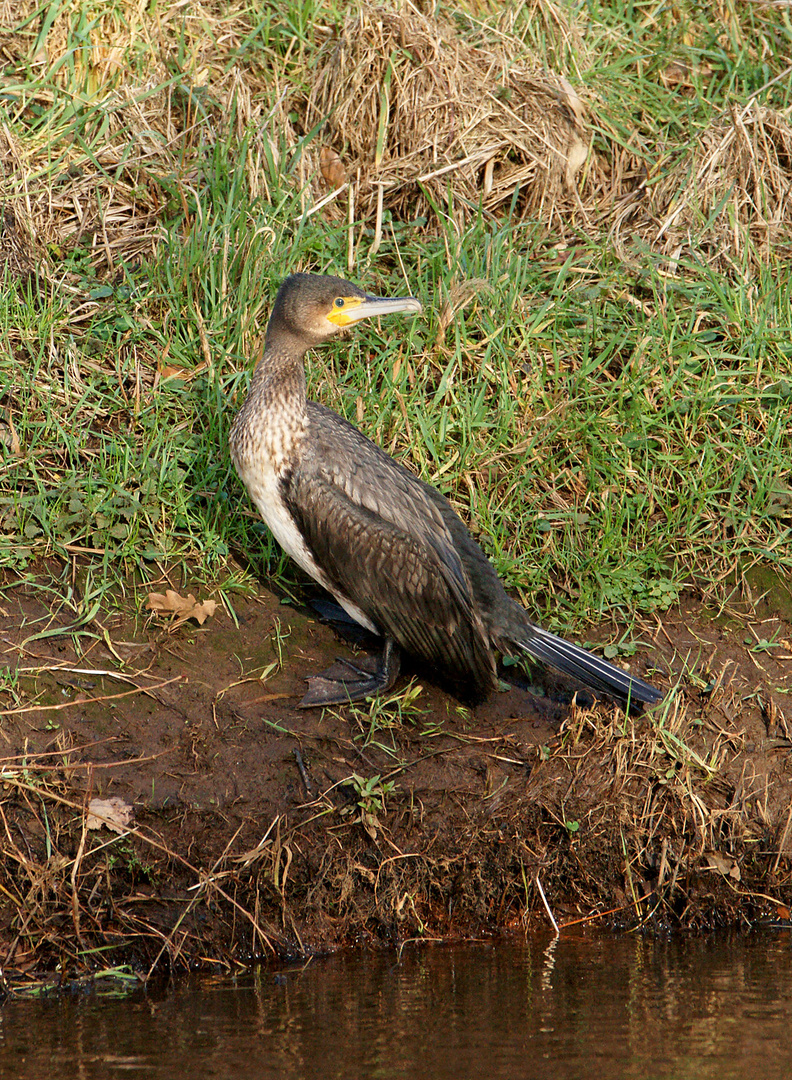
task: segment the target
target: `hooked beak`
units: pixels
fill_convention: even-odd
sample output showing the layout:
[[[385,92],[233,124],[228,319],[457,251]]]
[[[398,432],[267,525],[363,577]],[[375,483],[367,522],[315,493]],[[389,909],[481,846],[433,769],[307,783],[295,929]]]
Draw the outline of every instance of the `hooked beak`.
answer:
[[[383,298],[367,296],[358,307],[349,311],[350,321],[355,322],[368,317],[401,313],[419,314],[422,310],[422,305],[416,298],[409,296],[405,297]]]
[[[332,313],[327,317],[338,326],[347,326],[371,317],[401,313],[416,314],[422,312],[422,305],[415,297],[408,297],[380,298],[367,295],[360,303]]]

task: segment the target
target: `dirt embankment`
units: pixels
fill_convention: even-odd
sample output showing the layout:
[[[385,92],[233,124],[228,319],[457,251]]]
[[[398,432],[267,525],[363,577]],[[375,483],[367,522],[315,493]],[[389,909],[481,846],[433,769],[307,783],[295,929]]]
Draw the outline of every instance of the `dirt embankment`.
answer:
[[[193,619],[176,628],[140,614],[146,593],[130,594],[124,614],[79,628],[48,609],[31,585],[5,583],[0,627],[8,668],[2,720],[0,923],[7,982],[19,984],[49,972],[65,979],[123,963],[142,973],[216,962],[227,966],[357,943],[474,936],[556,919],[560,927],[587,917],[692,927],[789,916],[792,792],[788,694],[792,690],[790,624],[771,612],[714,620],[694,599],[646,623],[633,666],[674,692],[652,716],[627,717],[614,706],[570,704],[570,689],[552,685],[544,698],[515,687],[472,712],[424,681],[366,709],[298,710],[304,678],[350,650],[330,628],[270,595],[233,599],[238,626],[221,606],[200,628]],[[183,596],[189,585],[165,581]]]

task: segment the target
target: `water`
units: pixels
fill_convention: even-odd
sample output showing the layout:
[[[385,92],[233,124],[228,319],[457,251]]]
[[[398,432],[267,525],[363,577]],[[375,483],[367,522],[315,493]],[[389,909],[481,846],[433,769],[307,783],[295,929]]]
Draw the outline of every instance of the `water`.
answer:
[[[583,936],[510,945],[408,948],[401,954],[335,956],[275,975],[269,971],[241,979],[188,981],[157,997],[141,994],[112,999],[94,993],[40,1000],[11,1000],[0,1011],[0,1077],[4,1080],[86,1080],[138,1076],[171,1080],[212,1078],[302,1080],[306,1078],[368,1078],[584,1080],[777,1080],[792,1078],[792,940],[788,932],[738,937],[653,940],[632,936]]]

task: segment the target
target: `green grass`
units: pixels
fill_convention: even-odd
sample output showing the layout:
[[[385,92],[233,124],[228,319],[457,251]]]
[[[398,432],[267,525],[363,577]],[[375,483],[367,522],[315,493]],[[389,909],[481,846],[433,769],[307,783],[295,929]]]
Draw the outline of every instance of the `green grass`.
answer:
[[[374,259],[368,257],[372,233],[361,231],[355,277],[373,291],[418,294],[426,308],[422,318],[367,326],[309,358],[310,391],[447,494],[490,554],[507,584],[552,627],[663,609],[691,582],[722,600],[754,563],[792,572],[790,497],[792,449],[792,270],[781,260],[759,274],[739,266],[731,276],[694,262],[670,280],[650,256],[626,268],[603,233],[562,249],[535,223],[477,218],[461,233],[394,221]],[[67,35],[69,61],[47,74],[31,63],[42,32],[41,16],[18,32],[19,64],[8,76],[6,119],[20,147],[38,151],[38,182],[52,184],[68,164],[133,186],[158,210],[156,250],[100,268],[101,237],[71,238],[65,249],[50,241],[51,285],[37,292],[8,280],[0,292],[0,378],[4,460],[0,483],[0,568],[32,574],[68,601],[65,568],[75,556],[91,570],[91,596],[105,597],[132,573],[148,579],[174,563],[208,586],[234,579],[230,553],[240,552],[289,590],[298,576],[259,523],[229,463],[227,441],[277,284],[296,268],[346,274],[346,224],[303,216],[294,148],[267,118],[280,88],[261,74],[274,64],[298,81],[323,35],[312,30],[317,5],[292,5],[285,13],[253,1],[234,10],[238,27],[224,53],[222,26],[174,20],[164,92],[178,88],[196,130],[156,160],[101,165],[99,150],[108,134],[132,123],[124,109],[108,112],[82,50],[100,32],[89,4],[52,4],[45,12]],[[725,29],[694,30],[701,17],[659,18],[655,4],[589,5],[575,8],[587,29],[576,67],[597,86],[609,136],[671,161],[713,117],[781,72],[790,37],[786,16],[751,7]],[[192,70],[204,60],[218,77],[235,63],[256,74],[257,118],[214,108],[210,85],[198,104]],[[669,91],[657,74],[671,57],[688,61],[699,70],[697,95]],[[545,22],[518,26],[527,48],[555,60],[564,53]],[[443,300],[470,278],[485,282],[443,332],[437,319]],[[152,57],[137,40],[125,55],[130,77],[150,73]],[[789,85],[781,82],[768,92],[777,108],[788,103]],[[75,626],[93,610],[86,595],[73,602]],[[755,44],[762,33],[773,48],[762,57]],[[472,38],[487,31],[460,16]],[[113,9],[120,20],[132,11],[118,1]],[[159,377],[177,367],[185,377]]]

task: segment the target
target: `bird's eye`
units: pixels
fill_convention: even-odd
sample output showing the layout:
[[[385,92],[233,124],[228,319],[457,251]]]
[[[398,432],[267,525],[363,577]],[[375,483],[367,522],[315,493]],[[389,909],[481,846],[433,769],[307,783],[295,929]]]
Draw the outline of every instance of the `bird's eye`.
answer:
[[[345,304],[344,298],[335,298],[334,305],[337,308],[343,308]]]

